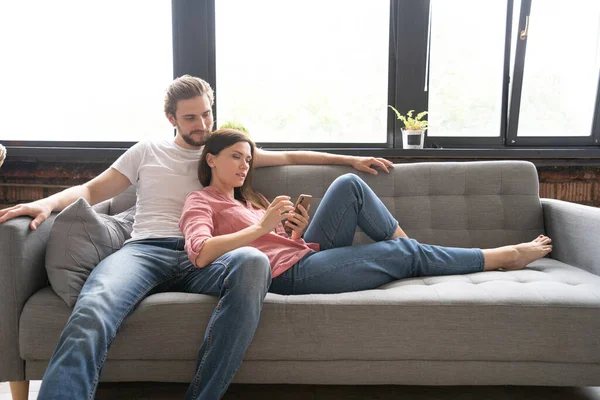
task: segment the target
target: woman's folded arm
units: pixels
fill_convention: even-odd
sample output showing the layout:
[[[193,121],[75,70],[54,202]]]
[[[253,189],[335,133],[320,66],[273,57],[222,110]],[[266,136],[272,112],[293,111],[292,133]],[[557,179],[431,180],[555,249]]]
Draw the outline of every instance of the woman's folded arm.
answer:
[[[250,226],[234,233],[217,236],[213,236],[214,228],[214,214],[211,205],[197,192],[193,192],[187,197],[179,223],[180,228],[185,238],[185,249],[191,262],[198,268],[202,268],[211,263],[222,255],[228,252],[247,245],[268,232],[263,226],[259,224]]]

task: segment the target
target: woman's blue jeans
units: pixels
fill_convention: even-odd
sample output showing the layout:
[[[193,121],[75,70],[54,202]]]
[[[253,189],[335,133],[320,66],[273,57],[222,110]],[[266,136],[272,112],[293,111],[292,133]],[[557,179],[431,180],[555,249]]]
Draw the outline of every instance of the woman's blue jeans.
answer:
[[[207,294],[220,297],[212,314],[198,355],[195,376],[186,394],[186,399],[218,399],[223,396],[241,363],[246,350],[252,339],[258,324],[264,298],[271,282],[270,264],[266,256],[255,248],[243,247],[222,256],[205,268],[197,269],[191,264],[185,251],[183,238],[168,238],[135,241],[128,244],[104,260],[93,270],[84,286],[61,336],[45,373],[37,399],[92,399],[95,395],[99,378],[110,346],[125,319],[145,297],[153,293],[172,291]]]
[[[280,294],[335,293],[373,289],[395,280],[417,276],[465,274],[482,271],[484,266],[484,258],[481,250],[437,246],[422,244],[413,239],[399,238],[391,240],[397,227],[398,223],[377,196],[364,181],[354,174],[346,174],[335,180],[327,191],[304,235],[305,241],[319,243],[322,251],[309,253],[291,268],[272,280],[269,291]],[[351,246],[357,225],[376,243],[364,245]]]

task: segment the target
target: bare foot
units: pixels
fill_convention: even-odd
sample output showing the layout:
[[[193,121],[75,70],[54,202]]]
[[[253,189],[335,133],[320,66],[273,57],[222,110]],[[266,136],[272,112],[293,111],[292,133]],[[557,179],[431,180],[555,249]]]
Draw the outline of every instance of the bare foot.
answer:
[[[551,240],[548,236],[541,235],[532,241],[515,245],[507,246],[491,249],[483,249],[484,259],[484,270],[495,270],[499,269],[510,270],[516,270],[521,269],[530,263],[538,259],[543,257],[552,251]]]
[[[543,257],[552,251],[551,238],[541,235],[532,241],[512,246],[517,252],[517,258],[500,268],[507,270],[517,270],[523,268],[530,263],[538,259]]]

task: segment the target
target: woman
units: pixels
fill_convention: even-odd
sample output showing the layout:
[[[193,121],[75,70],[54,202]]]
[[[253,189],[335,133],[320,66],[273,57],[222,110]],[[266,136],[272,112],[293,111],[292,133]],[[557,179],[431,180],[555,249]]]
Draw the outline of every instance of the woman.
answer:
[[[300,206],[300,213],[293,213],[293,205],[288,196],[277,196],[271,204],[261,195],[252,190],[251,185],[254,144],[246,135],[238,131],[226,129],[214,132],[207,141],[201,156],[198,173],[203,190],[191,193],[186,200],[180,224],[185,237],[185,248],[195,267],[202,268],[227,252],[245,246],[254,247],[266,255],[271,265],[271,292],[283,294],[332,293],[373,289],[392,281],[413,276],[463,274],[496,269],[519,269],[551,252],[550,237],[540,236],[531,242],[485,250],[446,247],[421,244],[407,237],[396,221],[373,191],[356,175],[348,174],[336,179],[328,189],[308,229],[308,211]],[[351,246],[357,225],[376,243],[357,246]],[[288,237],[281,222],[285,217],[293,233]]]

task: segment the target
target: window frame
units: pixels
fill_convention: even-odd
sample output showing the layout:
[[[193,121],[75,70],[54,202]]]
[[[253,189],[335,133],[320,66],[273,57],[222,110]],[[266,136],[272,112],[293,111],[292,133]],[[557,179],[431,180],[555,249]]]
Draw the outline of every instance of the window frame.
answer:
[[[312,149],[316,150],[335,149],[386,149],[395,148],[394,145],[396,139],[395,128],[396,120],[392,112],[387,112],[386,142],[346,142],[342,143],[332,142],[267,142],[257,141],[257,145],[266,149]],[[394,35],[395,34],[394,23],[395,19],[394,14],[396,0],[390,0],[389,40],[388,67],[388,104],[392,104],[395,97],[396,90],[396,78],[397,74],[392,73],[396,68],[398,62],[395,57],[392,57],[392,53],[396,39]],[[212,32],[213,44],[216,51],[215,34],[215,0],[201,0],[212,4]],[[212,63],[212,67],[215,71],[214,79],[209,81],[213,87],[216,93],[219,93],[216,84],[216,58],[213,52]],[[218,121],[216,102],[213,108],[214,117],[215,121]],[[401,136],[398,135],[400,147],[402,142]],[[172,0],[174,5],[179,0]],[[429,2],[429,0],[424,0],[424,2]],[[205,75],[195,75],[202,77]]]
[[[287,143],[257,143],[260,147],[271,149],[310,149],[359,155],[430,157],[438,159],[446,157],[457,158],[471,157],[480,158],[498,157],[516,158],[520,154],[543,158],[578,158],[573,155],[578,154],[583,158],[600,158],[600,75],[599,77],[592,136],[583,138],[520,138],[514,143],[509,142],[517,136],[511,136],[515,116],[513,108],[518,106],[518,98],[512,98],[510,114],[508,108],[509,95],[514,97],[521,88],[514,82],[513,93],[509,93],[509,80],[513,0],[507,0],[506,33],[502,118],[503,133],[498,137],[426,137],[424,150],[402,150],[401,124],[390,109],[385,143],[307,143],[301,142]],[[399,109],[428,109],[428,92],[424,92],[429,34],[430,0],[390,0],[388,80],[388,103]],[[211,83],[217,93],[216,78],[215,0],[171,0],[173,33],[173,77],[189,74],[201,77]],[[7,148],[7,161],[23,161],[58,160],[72,162],[105,162],[116,158],[137,142],[27,141],[2,141]],[[515,79],[520,67],[521,81],[526,47],[516,45],[514,74]],[[520,26],[524,23],[523,9],[533,0],[523,0],[521,5]],[[218,110],[215,102],[213,109],[216,122]]]
[[[510,114],[506,144],[507,147],[522,147],[535,146],[539,147],[576,146],[594,146],[600,144],[600,70],[598,74],[597,88],[592,128],[592,133],[588,136],[542,136],[528,137],[518,136],[518,128],[521,98],[526,57],[527,39],[523,40],[516,39],[515,62],[513,76],[513,84],[511,96]],[[532,0],[522,0],[519,18],[519,22],[517,32],[521,32],[525,28],[526,20],[530,15],[531,11]]]
[[[504,132],[506,131],[508,106],[510,59],[513,0],[507,0],[507,6],[504,55],[503,77],[501,101],[501,105],[500,128],[498,136],[477,137],[459,136],[432,136],[426,135],[425,142],[425,146],[432,148],[442,148],[446,147],[455,148],[504,148],[505,138]],[[419,17],[421,22],[427,26],[427,36],[422,49],[427,51],[425,55],[428,61],[429,59],[431,20],[431,5],[429,0],[426,0],[427,8],[420,9]],[[418,109],[428,110],[429,91],[424,91],[426,100]],[[423,78],[429,88],[429,74]],[[404,109],[410,109],[415,108],[407,104]],[[422,45],[423,38],[419,39]],[[410,17],[406,16],[405,19]]]

